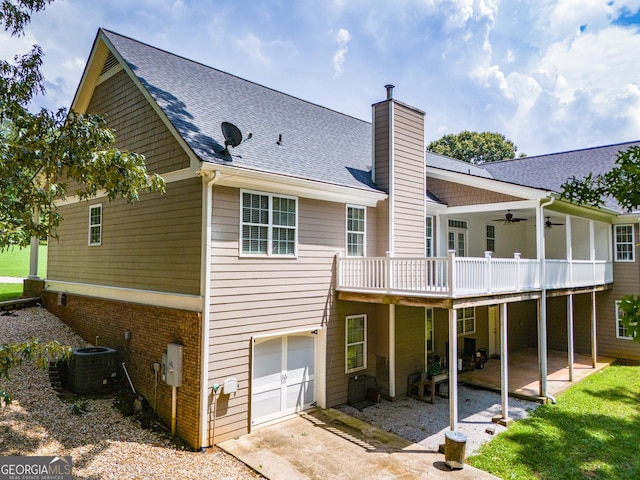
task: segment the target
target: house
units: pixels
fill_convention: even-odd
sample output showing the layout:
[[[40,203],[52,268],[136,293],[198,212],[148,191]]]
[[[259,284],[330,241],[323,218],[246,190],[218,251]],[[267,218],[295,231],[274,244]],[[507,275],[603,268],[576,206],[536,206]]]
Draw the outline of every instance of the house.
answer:
[[[120,147],[144,153],[149,171],[161,174],[167,183],[166,194],[147,193],[134,205],[99,197],[83,202],[71,198],[59,207],[64,219],[49,247],[48,276],[42,296],[45,306],[90,342],[117,349],[135,387],[178,434],[196,448],[211,446],[312,406],[329,407],[347,402],[364,380],[373,380],[384,396],[393,399],[406,395],[409,375],[424,370],[436,354],[453,366],[468,345],[498,355],[506,368],[509,353],[532,346],[541,371],[539,398],[547,396],[547,351],[587,353],[595,363],[599,354],[639,361],[640,347],[628,339],[615,314],[615,299],[637,289],[637,215],[622,213],[614,204],[598,209],[576,206],[557,197],[558,186],[566,172],[610,167],[622,145],[477,166],[425,153],[424,112],[395,99],[390,85],[385,98],[373,105],[370,123],[315,105],[106,30],[99,30],[72,106],[78,112],[101,112],[116,133]],[[457,425],[457,368],[449,368],[451,429]],[[503,417],[508,415],[506,386],[503,390]]]

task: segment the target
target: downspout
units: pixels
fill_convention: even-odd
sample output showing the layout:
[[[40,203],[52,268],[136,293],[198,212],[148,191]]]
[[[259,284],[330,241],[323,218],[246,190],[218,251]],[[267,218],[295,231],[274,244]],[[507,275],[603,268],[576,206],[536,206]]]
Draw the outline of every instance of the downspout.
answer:
[[[547,341],[546,308],[546,253],[544,231],[544,208],[549,206],[554,203],[556,197],[551,197],[548,201],[540,204],[536,212],[537,217],[536,222],[539,241],[540,275],[541,287],[541,294],[539,318],[539,359],[540,381],[540,394],[542,398],[549,399],[555,405],[556,399],[547,392]]]
[[[213,185],[219,181],[221,176],[220,170],[212,172],[200,170],[198,173],[202,178],[203,189],[202,194],[202,222],[203,228],[201,266],[201,284],[200,289],[203,303],[202,308],[202,324],[201,339],[202,343],[201,370],[200,405],[201,409],[200,442],[201,451],[205,451],[209,445],[208,412],[209,414],[208,401],[209,397],[208,376],[209,344],[210,314],[210,289],[211,271],[210,258],[212,246],[211,244],[212,222]]]

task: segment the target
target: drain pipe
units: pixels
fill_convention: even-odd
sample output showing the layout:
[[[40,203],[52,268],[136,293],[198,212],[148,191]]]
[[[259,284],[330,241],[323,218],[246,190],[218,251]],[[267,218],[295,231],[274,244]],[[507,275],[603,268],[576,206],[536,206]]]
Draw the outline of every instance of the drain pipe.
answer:
[[[547,392],[547,348],[546,293],[546,252],[544,230],[544,208],[549,206],[554,203],[555,197],[552,196],[548,201],[540,204],[536,212],[536,224],[539,240],[539,245],[541,293],[540,307],[538,327],[539,339],[539,362],[540,384],[540,397],[547,398],[551,399],[554,405],[556,400]]]
[[[202,176],[202,221],[203,229],[201,254],[201,285],[200,289],[202,298],[202,327],[201,334],[202,348],[200,372],[201,376],[200,397],[200,448],[203,453],[209,445],[209,431],[208,426],[209,410],[208,406],[209,380],[208,376],[209,352],[210,306],[210,292],[211,266],[210,262],[212,245],[211,237],[212,229],[213,185],[219,181],[221,177],[220,170],[213,171],[199,170],[198,175]]]

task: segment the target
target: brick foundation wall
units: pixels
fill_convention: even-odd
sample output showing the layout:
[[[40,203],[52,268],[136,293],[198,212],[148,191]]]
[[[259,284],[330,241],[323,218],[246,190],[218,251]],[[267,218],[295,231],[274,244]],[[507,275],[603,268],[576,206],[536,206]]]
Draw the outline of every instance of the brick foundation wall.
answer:
[[[156,394],[154,390],[155,378],[153,368],[153,362],[159,362],[169,343],[183,344],[183,383],[177,390],[177,409],[176,434],[196,449],[200,447],[199,427],[200,423],[199,398],[201,376],[200,367],[201,344],[200,333],[200,313],[66,294],[66,304],[58,306],[58,293],[44,291],[41,297],[45,307],[69,326],[81,337],[92,344],[114,348],[119,352],[120,361],[124,362],[136,391],[144,397],[152,408],[156,405],[157,413],[167,426],[171,426],[171,388],[159,379]],[[130,340],[125,340],[125,331],[131,332]]]

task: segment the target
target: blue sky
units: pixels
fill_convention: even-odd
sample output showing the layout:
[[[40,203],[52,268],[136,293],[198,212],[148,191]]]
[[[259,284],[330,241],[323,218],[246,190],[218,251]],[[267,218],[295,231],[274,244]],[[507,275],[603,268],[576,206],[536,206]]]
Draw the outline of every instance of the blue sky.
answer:
[[[385,98],[384,84],[395,84],[394,98],[426,111],[426,142],[463,130],[496,131],[504,134],[529,156],[640,139],[640,0],[563,0],[559,1],[477,0],[262,0],[113,0],[107,1],[57,0],[44,11],[34,15],[24,37],[12,38],[5,32],[0,33],[0,57],[6,59],[27,51],[34,42],[43,47],[47,95],[36,99],[33,107],[57,108],[70,105],[99,26],[255,82],[362,119],[371,120],[371,104]]]

